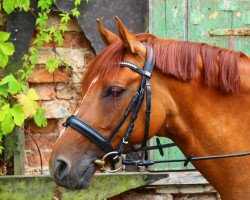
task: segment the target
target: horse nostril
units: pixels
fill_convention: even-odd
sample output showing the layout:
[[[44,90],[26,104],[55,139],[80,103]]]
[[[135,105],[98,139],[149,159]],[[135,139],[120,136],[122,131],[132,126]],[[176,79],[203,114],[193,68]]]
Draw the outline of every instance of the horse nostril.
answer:
[[[61,180],[62,179],[68,174],[70,170],[70,166],[69,162],[65,161],[67,160],[61,159],[57,159],[55,165],[55,169],[54,174],[56,178]]]

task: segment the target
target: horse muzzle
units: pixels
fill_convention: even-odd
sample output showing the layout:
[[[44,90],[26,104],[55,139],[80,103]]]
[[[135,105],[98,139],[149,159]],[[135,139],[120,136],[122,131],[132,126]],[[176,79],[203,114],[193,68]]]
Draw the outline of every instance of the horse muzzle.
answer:
[[[58,159],[57,157],[52,165],[51,164],[50,171],[51,175],[53,176],[56,183],[58,185],[65,188],[75,190],[80,189],[84,189],[88,188],[91,182],[91,179],[96,169],[94,161],[96,159],[84,159],[77,163],[72,163],[67,159],[62,157],[58,157]]]

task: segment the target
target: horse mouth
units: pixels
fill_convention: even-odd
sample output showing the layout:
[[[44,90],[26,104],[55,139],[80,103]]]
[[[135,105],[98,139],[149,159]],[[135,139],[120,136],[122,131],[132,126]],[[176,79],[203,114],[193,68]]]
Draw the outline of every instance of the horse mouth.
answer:
[[[91,183],[91,180],[95,172],[96,168],[95,169],[95,164],[91,162],[84,170],[82,170],[83,168],[76,170],[78,169],[71,169],[67,176],[63,177],[62,179],[58,179],[58,178],[54,176],[56,184],[67,189],[74,190],[88,189]]]
[[[95,172],[95,165],[94,163],[90,163],[84,171],[78,182],[78,183],[74,189],[78,190],[81,189],[85,189],[89,188],[91,181],[92,178]]]

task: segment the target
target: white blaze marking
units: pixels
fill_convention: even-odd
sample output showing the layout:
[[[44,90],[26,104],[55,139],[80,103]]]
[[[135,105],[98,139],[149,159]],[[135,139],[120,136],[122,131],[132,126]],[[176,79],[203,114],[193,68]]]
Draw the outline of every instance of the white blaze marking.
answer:
[[[99,78],[99,76],[96,76],[91,83],[89,87],[82,100],[80,106],[87,95],[92,86],[96,83]],[[77,109],[77,111],[73,114],[76,115],[78,113],[79,109]]]

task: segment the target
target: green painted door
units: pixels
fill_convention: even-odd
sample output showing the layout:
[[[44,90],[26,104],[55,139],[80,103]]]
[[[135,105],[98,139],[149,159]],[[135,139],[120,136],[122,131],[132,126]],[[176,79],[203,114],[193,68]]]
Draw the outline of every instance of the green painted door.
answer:
[[[151,13],[150,11],[151,17],[150,21],[151,23],[151,32],[159,37],[170,38],[180,40],[186,40],[198,42],[205,42],[210,44],[233,49],[244,52],[250,56],[250,0],[150,0]],[[183,158],[183,156],[179,149],[177,147],[165,150],[165,156],[161,157],[158,151],[154,151],[151,156],[155,159],[170,159]],[[183,163],[171,163],[169,164],[158,164],[153,167],[154,170],[158,170],[165,169],[169,170],[184,169]],[[172,142],[167,139],[161,139],[161,143]],[[194,168],[190,164],[187,169]]]

